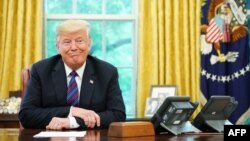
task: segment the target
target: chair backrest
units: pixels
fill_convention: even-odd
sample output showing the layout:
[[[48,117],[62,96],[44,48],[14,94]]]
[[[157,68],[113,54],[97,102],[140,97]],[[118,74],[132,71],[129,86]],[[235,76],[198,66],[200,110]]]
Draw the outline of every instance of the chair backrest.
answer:
[[[30,78],[30,68],[25,68],[23,69],[22,70],[22,88],[21,97],[23,98],[26,92],[27,85]],[[21,123],[20,121],[19,123],[21,131],[23,128],[24,130],[24,128]]]
[[[22,97],[24,97],[26,90],[28,82],[30,78],[30,68],[26,69],[28,68],[24,68],[23,70],[22,68]]]

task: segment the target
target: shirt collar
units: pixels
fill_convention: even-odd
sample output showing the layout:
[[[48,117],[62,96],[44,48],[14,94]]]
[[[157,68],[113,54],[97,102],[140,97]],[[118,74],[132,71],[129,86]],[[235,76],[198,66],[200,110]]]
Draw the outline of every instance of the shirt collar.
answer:
[[[75,70],[80,78],[81,80],[85,69],[86,64],[86,60],[85,62],[79,69]],[[67,77],[69,77],[71,72],[73,71],[71,68],[64,63],[66,74]]]

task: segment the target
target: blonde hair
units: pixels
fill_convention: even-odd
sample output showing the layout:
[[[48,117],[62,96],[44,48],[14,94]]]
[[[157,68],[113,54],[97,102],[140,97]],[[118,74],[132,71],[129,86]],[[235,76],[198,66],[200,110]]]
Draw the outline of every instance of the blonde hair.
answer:
[[[83,20],[67,20],[61,23],[61,24],[57,26],[56,33],[56,35],[57,37],[64,33],[69,33],[79,31],[86,31],[88,36],[89,36],[90,28],[90,26],[88,22]]]

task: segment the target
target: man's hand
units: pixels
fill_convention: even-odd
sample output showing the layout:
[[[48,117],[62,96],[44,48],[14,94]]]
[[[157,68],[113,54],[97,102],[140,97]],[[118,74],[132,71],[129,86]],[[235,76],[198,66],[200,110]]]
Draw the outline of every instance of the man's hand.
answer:
[[[70,127],[70,122],[68,118],[65,118],[53,117],[49,124],[49,125],[46,126],[46,129],[51,130],[56,130],[69,129]]]
[[[85,124],[88,128],[95,128],[93,127],[98,126],[99,128],[100,124],[100,118],[98,114],[91,110],[88,110],[76,107],[71,107],[71,112],[72,116],[75,116],[80,118],[84,120]]]

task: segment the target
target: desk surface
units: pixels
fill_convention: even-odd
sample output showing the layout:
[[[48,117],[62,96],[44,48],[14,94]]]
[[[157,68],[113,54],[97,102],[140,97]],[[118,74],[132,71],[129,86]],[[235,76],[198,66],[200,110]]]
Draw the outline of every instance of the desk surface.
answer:
[[[107,134],[107,130],[89,130],[87,131],[85,136],[81,138],[54,137],[52,138],[33,138],[33,134],[34,135],[38,133],[43,130],[33,129],[25,129],[21,130],[16,128],[8,129],[0,128],[0,140],[3,141],[35,141],[33,140],[40,141],[221,141],[225,140],[223,134],[217,133],[206,133],[194,134],[188,133],[190,134],[184,134],[176,136],[169,134],[160,135],[152,136],[139,137],[127,138],[122,138],[108,137]]]

